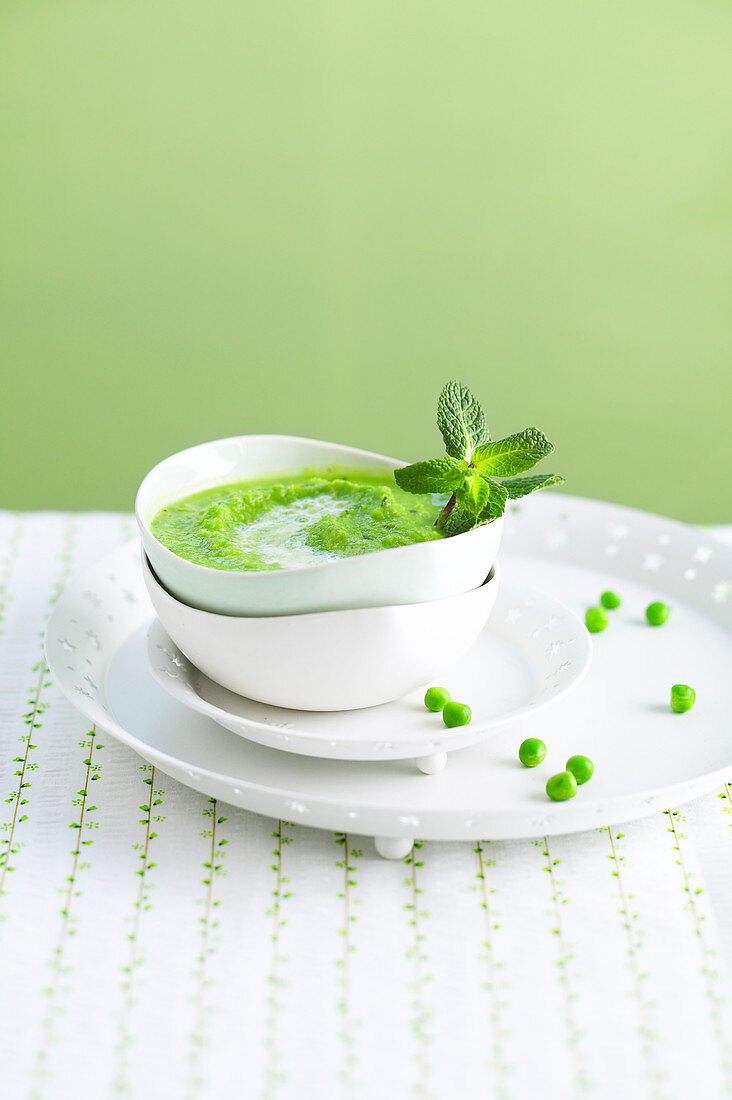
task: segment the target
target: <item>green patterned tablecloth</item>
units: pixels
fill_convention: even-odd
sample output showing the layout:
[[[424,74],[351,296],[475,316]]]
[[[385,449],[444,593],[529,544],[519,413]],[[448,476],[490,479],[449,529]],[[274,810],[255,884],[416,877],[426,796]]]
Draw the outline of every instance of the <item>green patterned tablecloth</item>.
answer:
[[[69,577],[134,533],[126,515],[0,514],[0,696],[2,831],[0,866],[0,1062],[3,1098],[130,1097],[300,1100],[434,1098],[714,1098],[731,1093],[732,1073],[726,970],[732,938],[732,787],[625,827],[534,841],[418,844],[404,863],[380,860],[370,840],[272,821],[217,803],[173,782],[82,718],[57,690],[43,662],[43,631],[51,606]]]

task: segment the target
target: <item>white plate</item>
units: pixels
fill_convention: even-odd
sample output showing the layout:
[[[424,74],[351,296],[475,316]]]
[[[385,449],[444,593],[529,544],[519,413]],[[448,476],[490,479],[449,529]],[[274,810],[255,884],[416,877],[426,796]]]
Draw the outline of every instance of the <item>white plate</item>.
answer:
[[[595,637],[593,665],[579,688],[557,706],[496,731],[489,741],[457,753],[443,772],[431,777],[418,776],[409,762],[340,762],[279,753],[236,736],[175,702],[152,680],[144,642],[151,614],[133,547],[123,548],[71,584],[56,605],[47,629],[48,662],[59,686],[87,717],[181,782],[223,800],[269,816],[369,835],[434,839],[515,838],[574,831],[624,821],[674,805],[717,786],[732,769],[732,676],[732,551],[707,534],[663,518],[605,504],[549,493],[528,499],[507,521],[503,570],[507,586],[524,576],[580,613],[607,587],[614,587],[625,600],[604,633]],[[544,795],[544,782],[573,753],[587,753],[595,761],[595,777],[569,802],[552,804]],[[546,762],[536,770],[523,769],[515,758],[519,742],[529,735],[541,735],[549,749]],[[687,682],[697,689],[697,704],[688,714],[674,715],[667,706],[672,683]],[[642,618],[645,606],[654,598],[666,598],[674,610],[663,628],[648,627]]]
[[[469,726],[447,729],[438,714],[428,712],[423,703],[424,687],[390,703],[356,711],[308,712],[283,709],[242,697],[209,679],[175,646],[158,620],[152,622],[148,636],[148,657],[154,678],[174,699],[237,734],[272,748],[323,758],[347,760],[389,760],[445,753],[477,743],[498,727],[554,703],[579,683],[590,665],[592,644],[583,623],[563,603],[519,583],[503,587],[487,625],[464,658],[442,671],[435,682],[448,688],[454,700],[470,703],[473,718]]]

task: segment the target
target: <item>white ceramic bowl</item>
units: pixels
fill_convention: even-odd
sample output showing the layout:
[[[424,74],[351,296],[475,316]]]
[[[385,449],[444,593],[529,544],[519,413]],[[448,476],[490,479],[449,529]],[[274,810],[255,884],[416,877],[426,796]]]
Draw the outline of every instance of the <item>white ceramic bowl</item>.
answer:
[[[193,492],[221,484],[333,465],[349,468],[381,469],[389,473],[404,462],[341,445],[287,436],[255,435],[212,441],[175,454],[154,467],[143,481],[137,494],[136,513],[144,547],[154,570],[168,590],[189,606],[227,615],[287,615],[326,610],[408,604],[442,599],[480,587],[495,561],[502,533],[502,518],[462,535],[328,561],[315,566],[268,571],[227,571],[194,564],[169,551],[151,533],[149,524],[160,508]]]
[[[428,682],[463,656],[480,634],[495,604],[499,583],[498,569],[482,586],[470,592],[437,601],[395,606],[260,618],[220,615],[192,608],[171,596],[156,578],[143,552],[143,575],[153,606],[167,633],[188,659],[210,679],[240,695],[268,704],[299,710],[321,711],[352,710],[389,702]]]

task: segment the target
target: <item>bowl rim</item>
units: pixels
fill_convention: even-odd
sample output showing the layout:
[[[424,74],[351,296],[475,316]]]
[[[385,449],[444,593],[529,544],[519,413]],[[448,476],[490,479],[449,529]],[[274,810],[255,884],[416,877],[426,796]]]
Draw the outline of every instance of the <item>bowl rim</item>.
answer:
[[[146,584],[150,581],[165,599],[188,612],[193,612],[198,616],[204,616],[208,619],[239,620],[255,624],[294,619],[298,620],[320,618],[337,615],[359,616],[387,611],[412,610],[417,608],[432,606],[475,597],[489,587],[499,587],[502,569],[497,559],[492,565],[489,573],[481,584],[475,588],[455,595],[408,604],[393,604],[356,608],[333,608],[320,611],[281,614],[268,616],[213,612],[193,606],[180,599],[168,590],[155,571],[143,545],[141,552],[143,578]]]
[[[155,544],[156,552],[166,559],[175,563],[182,563],[186,570],[201,576],[214,576],[240,579],[270,576],[278,579],[292,575],[311,574],[357,559],[374,559],[383,554],[400,555],[410,554],[425,546],[436,546],[473,537],[485,528],[502,527],[503,515],[461,534],[437,540],[429,540],[396,547],[388,547],[349,557],[330,559],[321,563],[271,570],[226,570],[193,562],[176,554],[158,540],[141,514],[141,497],[160,468],[173,459],[180,459],[194,451],[210,446],[241,442],[249,439],[325,445],[334,447],[349,454],[377,460],[383,464],[392,464],[394,469],[406,466],[408,462],[347,445],[308,437],[263,433],[256,433],[201,442],[167,456],[150,469],[141,482],[136,493],[134,512],[139,527],[144,536]]]

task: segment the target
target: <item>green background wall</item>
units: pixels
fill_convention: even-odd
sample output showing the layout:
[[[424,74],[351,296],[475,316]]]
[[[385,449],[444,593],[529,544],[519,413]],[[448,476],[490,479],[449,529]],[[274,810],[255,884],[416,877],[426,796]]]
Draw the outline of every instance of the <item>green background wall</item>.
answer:
[[[414,459],[436,453],[433,407],[442,381],[457,375],[480,393],[495,435],[536,423],[557,442],[556,468],[567,475],[569,489],[701,521],[732,520],[729,352],[731,163],[727,138],[732,7],[712,0],[510,0],[255,0],[6,1],[3,6],[0,74],[3,414],[0,505],[15,507],[130,508],[140,476],[163,455],[205,438],[260,431],[314,435]]]

